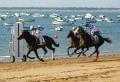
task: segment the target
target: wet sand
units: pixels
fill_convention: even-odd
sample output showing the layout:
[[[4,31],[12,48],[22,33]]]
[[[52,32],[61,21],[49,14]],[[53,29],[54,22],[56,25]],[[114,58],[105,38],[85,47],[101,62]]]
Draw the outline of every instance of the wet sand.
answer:
[[[97,63],[92,61],[96,58],[95,57],[89,58],[90,57],[72,58],[62,58],[54,60],[46,60],[45,62],[41,62],[37,60],[33,61],[22,62],[12,63],[0,63],[0,82],[119,82],[120,80],[120,54],[115,55],[114,53],[113,55],[105,56],[100,56],[100,57]]]

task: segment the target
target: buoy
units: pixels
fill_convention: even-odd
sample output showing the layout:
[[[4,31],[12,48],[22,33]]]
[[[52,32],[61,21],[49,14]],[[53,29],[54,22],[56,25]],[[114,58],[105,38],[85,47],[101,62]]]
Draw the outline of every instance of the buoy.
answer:
[[[58,39],[58,35],[57,34],[53,36],[55,37],[53,38]]]

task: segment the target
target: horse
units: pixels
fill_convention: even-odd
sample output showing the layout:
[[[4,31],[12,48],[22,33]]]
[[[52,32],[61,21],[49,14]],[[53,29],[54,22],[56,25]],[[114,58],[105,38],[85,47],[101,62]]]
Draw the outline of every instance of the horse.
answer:
[[[71,40],[71,45],[67,48],[68,56],[71,57],[74,53],[78,54],[80,53],[75,52],[80,49],[79,46],[79,42],[80,38],[78,38],[75,34],[74,36],[74,32],[71,30],[70,30],[67,36],[67,38],[70,38]],[[76,48],[70,55],[69,50],[70,49],[72,48]],[[87,56],[84,54],[83,52],[83,56]],[[82,52],[84,49],[85,48],[82,48]]]
[[[96,42],[97,41],[93,41],[92,36],[86,32],[83,28],[84,27],[79,27],[78,34],[79,32],[80,39],[80,43],[79,48],[87,48],[86,52],[87,51],[89,50],[89,47],[95,47],[95,51],[91,54],[90,54],[89,58],[90,57],[94,54],[96,53],[97,54],[96,57],[95,61],[97,61],[99,56],[99,47],[102,46],[102,45],[104,42],[111,43],[113,42],[109,39],[111,38],[106,38],[102,37],[100,33],[98,32],[94,32],[94,34],[98,37],[98,41]],[[80,55],[79,53],[78,58]]]
[[[45,41],[45,43],[41,45],[37,43],[36,38],[37,37],[31,34],[29,34],[31,33],[25,30],[24,29],[22,33],[20,36],[19,35],[17,39],[19,40],[24,39],[25,39],[25,40],[28,45],[28,49],[29,49],[26,56],[27,58],[34,59],[34,57],[30,57],[29,54],[32,52],[30,51],[34,51],[34,53],[35,53],[37,58],[41,61],[45,61],[43,59],[44,55],[48,52],[47,51],[46,47],[51,50],[52,50],[53,54],[52,55],[52,59],[54,59],[53,55],[54,57],[55,48],[52,47],[52,44],[57,47],[59,47],[59,44],[55,43],[54,39],[48,36],[43,36],[43,37]],[[42,58],[39,58],[37,50],[38,48],[42,48],[44,50],[44,54],[40,57]],[[25,60],[24,58],[23,60]]]

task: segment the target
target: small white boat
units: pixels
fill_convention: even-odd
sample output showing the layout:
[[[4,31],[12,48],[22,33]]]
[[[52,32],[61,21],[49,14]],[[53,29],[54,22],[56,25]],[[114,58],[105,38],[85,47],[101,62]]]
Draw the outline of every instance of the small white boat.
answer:
[[[71,25],[75,22],[74,21],[70,21],[61,17],[56,17],[58,18],[54,18],[54,20],[52,22],[53,25]]]
[[[54,14],[50,14],[49,17],[53,18],[60,17],[60,15],[56,13],[52,13]]]
[[[61,26],[55,27],[55,30],[58,31],[62,31],[63,29],[63,27]]]
[[[45,17],[45,15],[44,14],[36,13],[31,16],[33,17]]]
[[[85,14],[85,17],[84,17],[86,21],[93,23],[97,22],[96,21],[95,17],[91,14],[89,13]]]
[[[105,15],[101,15],[103,14],[99,15],[99,18],[104,19],[105,17]]]
[[[27,19],[25,20],[24,18],[20,18],[16,21],[19,22],[34,22],[36,20],[34,19]]]
[[[85,19],[90,19],[94,17],[92,14],[88,13],[85,14]]]
[[[28,13],[20,13],[20,16],[30,16],[30,14]]]
[[[76,20],[82,20],[84,16],[82,15],[75,15],[75,17],[72,17]]]
[[[0,16],[4,18],[5,18],[9,15],[4,14],[2,15]]]
[[[52,24],[55,25],[66,25],[68,23],[64,21],[52,21]]]
[[[5,21],[4,25],[7,26],[13,26],[13,24],[11,23],[6,23]]]
[[[109,23],[113,23],[113,20],[111,19],[105,18],[105,21]]]
[[[15,18],[16,17],[20,17],[20,14],[18,13],[14,13]]]
[[[101,22],[101,21],[105,21],[105,17],[106,19],[105,15],[101,15],[103,14],[99,15],[96,19],[96,21]]]

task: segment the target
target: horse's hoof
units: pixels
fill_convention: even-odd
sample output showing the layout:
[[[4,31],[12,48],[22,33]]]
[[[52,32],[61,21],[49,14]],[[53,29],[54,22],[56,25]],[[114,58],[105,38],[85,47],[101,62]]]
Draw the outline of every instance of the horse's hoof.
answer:
[[[27,60],[27,59],[26,55],[23,55],[22,62],[28,61]]]
[[[55,58],[52,59],[55,60]]]
[[[69,57],[72,57],[70,56],[72,55],[68,54]]]
[[[90,59],[91,56],[92,55],[88,56]]]
[[[71,54],[71,55],[72,56],[74,53]]]
[[[86,54],[83,54],[83,56],[86,56]]]
[[[40,61],[44,62],[44,61],[41,57]]]
[[[81,55],[76,56],[79,58],[80,56]]]

